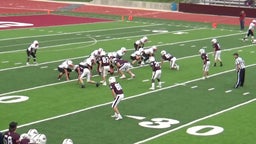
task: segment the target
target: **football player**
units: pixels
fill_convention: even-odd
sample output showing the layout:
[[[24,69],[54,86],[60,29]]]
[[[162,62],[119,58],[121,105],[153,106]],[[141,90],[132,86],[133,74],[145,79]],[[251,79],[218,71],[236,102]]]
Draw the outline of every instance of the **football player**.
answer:
[[[127,77],[125,76],[124,71],[125,71],[130,74],[131,78],[135,78],[135,74],[133,72],[132,74],[131,68],[132,68],[131,64],[127,61],[126,60],[122,60],[114,58],[112,61],[113,64],[115,64],[118,70],[118,71],[121,75],[120,79],[123,79]]]
[[[36,39],[35,42],[34,40],[32,44],[30,44],[30,45],[27,49],[26,51],[27,55],[27,60],[26,65],[29,65],[29,62],[32,55],[34,63],[35,64],[37,64],[36,55],[37,50],[39,47],[39,43]]]
[[[100,58],[99,63],[100,70],[102,73],[102,82],[101,80],[102,85],[106,86],[107,85],[106,81],[106,77],[108,73],[109,72],[113,73],[110,68],[110,58],[104,53],[103,52]]]
[[[158,82],[158,86],[157,87],[161,88],[161,79],[160,81],[161,75],[161,67],[159,63],[160,62],[156,62],[154,57],[152,55],[149,59],[151,68],[152,68],[152,79],[151,79],[152,81],[150,90],[155,90],[155,80],[159,81]]]
[[[219,42],[218,43],[217,39],[213,39],[211,40],[214,51],[214,61],[215,59],[214,63],[214,67],[215,67],[217,62],[220,62],[220,66],[224,66],[223,65],[221,58],[221,48]]]
[[[145,36],[139,40],[135,41],[134,46],[136,52],[139,48],[143,48],[145,43],[148,41],[148,38]]]
[[[161,66],[165,60],[166,62],[166,60],[170,62],[170,68],[172,69],[179,70],[179,65],[176,64],[176,57],[173,56],[169,53],[168,53],[164,50],[161,51],[161,56],[162,60],[161,61]]]
[[[92,61],[91,57],[90,59],[89,57],[86,61],[82,62],[80,62],[78,66],[77,64],[74,68],[75,70],[78,74],[78,81],[81,85],[81,88],[85,88],[85,83],[84,85],[83,77],[85,77],[86,75],[87,81],[87,82],[92,84],[96,84],[96,87],[100,86],[99,85],[99,83],[92,80],[91,79],[92,62]]]
[[[70,72],[72,72],[72,70],[74,67],[73,62],[70,60],[68,59],[66,60],[61,64],[58,66],[58,71],[60,72],[58,76],[58,80],[60,80],[63,75],[65,74],[66,78],[66,80],[70,80]]]
[[[20,144],[30,144],[30,140],[28,134],[26,133],[24,133],[20,135]]]
[[[199,51],[201,58],[203,62],[203,79],[206,79],[208,77],[209,73],[210,61],[206,52],[205,53],[205,49],[200,49]]]
[[[16,132],[17,127],[18,123],[16,122],[10,122],[9,125],[9,130],[6,132],[5,132],[3,136],[3,140],[4,144],[20,144],[20,140],[18,139],[20,139],[20,135],[17,133]]]
[[[121,49],[116,52],[116,54],[115,58],[122,59],[122,58],[125,54],[127,51],[125,47],[122,47]]]
[[[143,48],[140,48],[140,49],[134,52],[130,55],[130,59],[132,60],[132,65],[134,65],[137,61],[139,65],[143,65],[144,63],[142,60],[142,56]]]
[[[150,47],[152,48],[145,49],[143,50],[142,55],[144,63],[149,63],[149,61],[148,61],[150,56],[154,56],[155,51],[156,53],[157,47],[155,46]]]
[[[98,65],[97,66],[97,71],[100,76],[101,74],[99,67],[99,60],[102,52],[103,53],[104,52],[103,48],[98,48],[100,49],[95,50],[91,53],[90,58],[95,60]]]
[[[254,29],[256,22],[256,20],[252,20],[252,22],[251,22],[247,31],[247,33],[243,39],[244,42],[250,35],[251,37],[251,42],[254,43]]]
[[[122,117],[118,109],[118,105],[120,102],[124,97],[123,91],[121,85],[117,82],[116,81],[115,77],[109,77],[109,83],[110,89],[112,93],[112,95],[114,98],[114,100],[112,104],[112,107],[115,113],[113,113],[115,114],[111,116],[117,118],[114,120],[121,120],[122,118]]]

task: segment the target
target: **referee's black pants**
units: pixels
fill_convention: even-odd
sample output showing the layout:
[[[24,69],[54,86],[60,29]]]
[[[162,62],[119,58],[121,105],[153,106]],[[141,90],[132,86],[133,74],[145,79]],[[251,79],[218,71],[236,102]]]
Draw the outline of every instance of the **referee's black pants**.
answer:
[[[243,87],[244,83],[245,75],[245,69],[240,69],[237,73],[237,81],[235,87],[236,88],[240,87],[239,86]]]

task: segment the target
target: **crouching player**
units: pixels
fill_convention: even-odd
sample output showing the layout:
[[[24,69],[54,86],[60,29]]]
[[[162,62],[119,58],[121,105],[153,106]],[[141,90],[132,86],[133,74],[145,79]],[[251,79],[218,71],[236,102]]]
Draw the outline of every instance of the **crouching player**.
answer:
[[[161,66],[165,60],[166,62],[166,60],[170,62],[170,68],[175,70],[179,70],[179,65],[176,64],[176,57],[172,56],[169,52],[168,54],[165,50],[162,50],[161,53],[162,61],[161,62]]]
[[[70,80],[70,72],[72,72],[72,70],[74,67],[73,62],[72,61],[67,59],[68,60],[66,60],[61,64],[58,66],[58,71],[60,72],[58,76],[58,80],[60,80],[63,75],[65,74],[66,78],[66,80]]]
[[[112,93],[112,95],[114,98],[114,100],[112,104],[112,107],[115,113],[113,113],[115,114],[111,116],[117,118],[114,120],[121,120],[122,118],[122,117],[119,111],[118,107],[117,107],[120,102],[124,97],[123,91],[121,85],[117,82],[116,81],[115,77],[109,77],[109,83],[110,89]]]
[[[100,86],[99,85],[99,83],[91,80],[91,76],[92,62],[91,58],[89,58],[84,62],[82,62],[75,66],[75,70],[78,74],[78,80],[81,85],[81,88],[85,88],[85,83],[84,85],[83,77],[85,77],[86,75],[87,79],[87,82],[92,84],[96,84],[96,87]]]
[[[131,64],[127,61],[126,60],[114,59],[112,60],[113,62],[116,66],[118,70],[118,71],[121,75],[120,79],[123,79],[127,77],[125,76],[124,71],[125,71],[130,74],[131,78],[134,78],[135,76],[135,74],[131,72],[133,71],[129,70],[132,68]]]
[[[150,90],[155,90],[155,81],[157,78],[158,84],[157,88],[158,87],[161,88],[161,79],[160,81],[161,75],[161,67],[159,63],[160,62],[156,62],[154,57],[152,55],[149,59],[151,68],[152,68],[152,81]]]

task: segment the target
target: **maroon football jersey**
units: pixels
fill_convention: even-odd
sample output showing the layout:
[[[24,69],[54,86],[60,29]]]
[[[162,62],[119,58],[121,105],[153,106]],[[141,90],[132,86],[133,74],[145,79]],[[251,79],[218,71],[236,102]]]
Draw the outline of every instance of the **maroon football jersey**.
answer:
[[[112,91],[113,89],[116,95],[121,94],[123,94],[123,91],[121,85],[117,82],[112,83],[110,84],[110,88]]]
[[[120,68],[121,67],[126,63],[129,61],[117,59],[115,62],[115,63],[119,63],[120,64]]]
[[[100,59],[100,60],[102,64],[102,66],[109,66],[110,65],[110,61],[108,56],[102,56]]]
[[[170,60],[174,57],[170,54],[169,53],[162,55],[162,59],[165,60],[172,61]]]
[[[29,144],[30,140],[26,138],[25,138],[21,140],[20,143],[21,144]]]
[[[5,133],[4,136],[3,140],[5,144],[19,144],[16,142],[19,142],[20,135],[18,133],[14,132],[9,132],[9,131]]]
[[[217,51],[221,49],[220,46],[220,44],[218,43],[214,43],[216,44],[213,44],[214,51]]]
[[[156,71],[161,69],[161,67],[159,63],[155,61],[153,62],[151,62],[150,65],[152,67],[152,71]]]
[[[206,64],[207,61],[209,61],[208,55],[206,53],[202,53],[201,55],[201,59],[202,59],[204,64]]]

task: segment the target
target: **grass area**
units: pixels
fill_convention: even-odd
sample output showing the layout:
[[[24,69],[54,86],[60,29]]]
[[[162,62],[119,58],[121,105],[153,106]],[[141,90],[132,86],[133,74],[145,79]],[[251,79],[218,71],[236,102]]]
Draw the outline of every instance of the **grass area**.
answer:
[[[0,115],[1,122],[0,127],[1,131],[5,130],[9,122],[14,120],[19,122],[20,126],[18,130],[19,134],[27,131],[32,128],[36,128],[40,133],[46,134],[49,144],[58,144],[65,138],[70,138],[76,143],[103,143],[107,144],[120,143],[126,144],[135,143],[169,131],[174,131],[146,142],[149,143],[230,143],[253,143],[254,133],[253,121],[255,120],[253,113],[255,102],[240,107],[199,121],[197,120],[240,104],[255,99],[255,82],[249,79],[254,79],[255,59],[255,52],[252,45],[248,42],[241,42],[244,33],[233,26],[220,25],[217,29],[212,29],[210,24],[204,23],[187,23],[187,22],[137,18],[133,21],[118,21],[103,23],[73,25],[9,30],[2,30],[0,37],[1,46],[0,51],[0,68],[1,80],[0,99],[9,96],[28,96],[28,100],[17,103],[0,103],[0,109],[4,110]],[[76,79],[76,72],[71,72],[71,81],[67,82],[63,79],[58,81],[56,67],[63,61],[68,58],[72,59],[76,64],[85,59],[92,51],[101,47],[108,52],[115,51],[125,46],[128,50],[124,59],[129,60],[130,55],[134,50],[133,45],[134,41],[146,35],[149,39],[146,48],[154,45],[158,47],[155,59],[160,60],[160,51],[165,50],[178,58],[177,63],[181,66],[179,71],[170,70],[167,62],[162,67],[162,74],[163,88],[152,91],[148,91],[151,84],[151,68],[147,65],[139,68],[136,64],[132,70],[136,74],[136,78],[131,80],[125,79],[117,79],[123,87],[126,99],[120,103],[120,110],[124,117],[123,121],[115,121],[109,116],[113,113],[111,108],[112,96],[108,87],[101,86],[97,89],[94,85],[86,84],[86,89],[81,89]],[[217,38],[223,49],[222,53],[223,67],[210,67],[210,78],[206,80],[201,80],[202,74],[202,62],[198,54],[198,50],[203,47],[209,52],[210,59],[213,64],[211,38]],[[234,60],[232,53],[237,52],[245,59],[247,67],[245,87],[237,89],[232,89],[236,79],[236,74],[234,70]],[[222,127],[224,131],[215,135],[201,137],[186,133],[186,129],[199,125],[212,125]],[[34,39],[38,39],[40,46],[38,53],[38,66],[25,66],[26,57],[25,50]],[[92,80],[101,81],[94,70]],[[83,16],[81,14],[69,13],[69,15]],[[93,17],[105,17],[100,15],[89,15]],[[199,131],[204,134],[209,128]],[[112,16],[111,19],[119,20],[118,17]]]

